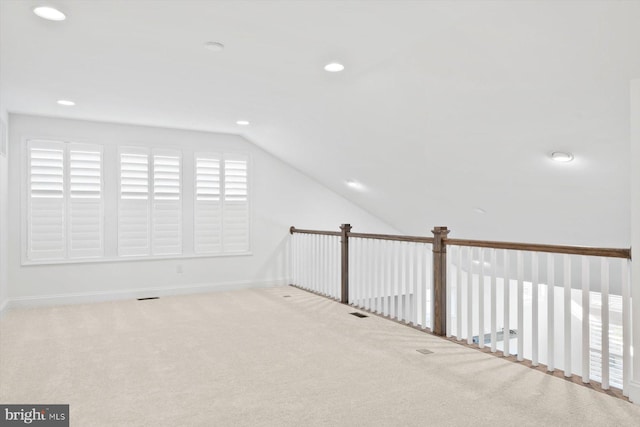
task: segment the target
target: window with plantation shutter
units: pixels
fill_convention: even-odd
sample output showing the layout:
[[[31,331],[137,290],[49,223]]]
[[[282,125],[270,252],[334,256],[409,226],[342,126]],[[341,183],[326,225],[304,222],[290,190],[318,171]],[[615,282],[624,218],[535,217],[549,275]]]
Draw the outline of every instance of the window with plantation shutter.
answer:
[[[247,253],[249,249],[249,204],[248,181],[248,156],[239,154],[222,153],[195,153],[194,238],[194,249],[197,254],[236,253]]]
[[[181,152],[171,150],[154,150],[153,161],[153,191],[152,226],[152,254],[159,255],[182,254],[182,208],[181,185]]]
[[[222,209],[221,186],[221,155],[214,153],[195,153],[195,186],[194,209],[194,249],[197,254],[213,254],[222,252]]]
[[[27,148],[28,154],[28,196],[27,207],[28,211],[27,226],[27,256],[30,261],[49,260],[57,260],[66,258],[66,217],[65,166],[65,143],[55,141],[29,141]]]
[[[201,152],[186,144],[181,148],[159,147],[143,143],[139,146],[121,145],[117,143],[103,145],[41,138],[26,140],[23,161],[22,209],[25,213],[22,218],[21,234],[23,245],[21,257],[24,265],[109,261],[140,259],[191,257],[250,254],[250,197],[249,154],[205,150],[210,146],[200,145]]]
[[[222,237],[223,251],[226,253],[240,253],[249,251],[249,212],[248,189],[248,160],[246,156],[234,154],[225,154],[224,159],[224,186],[222,222]]]
[[[118,235],[118,255],[123,256],[141,256],[150,254],[150,166],[148,149],[143,148],[121,147],[119,154],[119,178]]]
[[[71,143],[59,141],[31,140],[27,142],[28,173],[27,221],[27,260],[36,262],[102,257],[104,253],[102,174],[102,149],[101,145]]]
[[[102,146],[70,143],[68,151],[69,155],[68,168],[69,172],[68,225],[68,248],[69,258],[83,258],[100,257],[104,255],[103,229],[103,211],[102,170]]]

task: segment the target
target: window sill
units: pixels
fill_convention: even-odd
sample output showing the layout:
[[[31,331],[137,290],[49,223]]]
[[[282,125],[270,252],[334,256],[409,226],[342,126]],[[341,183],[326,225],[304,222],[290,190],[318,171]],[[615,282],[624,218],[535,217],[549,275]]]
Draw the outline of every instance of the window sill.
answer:
[[[175,260],[210,258],[233,257],[253,256],[253,252],[240,252],[238,253],[210,254],[171,255],[153,256],[138,256],[90,258],[61,260],[22,261],[20,266],[27,267],[49,265],[82,264],[107,263],[137,262],[144,261],[152,261]]]

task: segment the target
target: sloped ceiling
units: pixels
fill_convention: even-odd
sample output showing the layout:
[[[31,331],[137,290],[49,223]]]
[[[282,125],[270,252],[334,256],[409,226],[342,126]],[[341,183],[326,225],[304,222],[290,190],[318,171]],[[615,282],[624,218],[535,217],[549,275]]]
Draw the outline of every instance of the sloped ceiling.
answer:
[[[248,139],[407,233],[425,235],[433,225],[448,225],[455,237],[612,246],[629,245],[629,81],[640,76],[640,2],[636,1],[262,1],[47,1],[67,13],[66,22],[47,22],[32,14],[33,1],[0,1],[0,91],[3,108],[15,112],[243,134]],[[572,151],[576,160],[567,164],[552,163],[547,155],[554,150]],[[323,65],[337,60],[347,67],[340,73],[325,73]],[[212,52],[202,47],[207,40],[225,43],[224,52]],[[344,185],[351,178],[363,184],[362,192]],[[76,107],[57,106],[56,99],[74,99]],[[248,128],[235,125],[238,118],[252,121]]]

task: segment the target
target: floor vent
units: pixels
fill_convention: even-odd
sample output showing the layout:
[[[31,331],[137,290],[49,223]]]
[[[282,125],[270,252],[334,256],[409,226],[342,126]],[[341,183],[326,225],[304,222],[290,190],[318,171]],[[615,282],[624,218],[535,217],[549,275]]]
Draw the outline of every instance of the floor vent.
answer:
[[[427,349],[417,349],[416,351],[423,354],[432,354],[433,352]]]
[[[139,298],[136,300],[140,301],[149,300],[159,299],[159,297],[146,297],[144,298]]]
[[[364,318],[368,317],[367,315],[357,312],[352,312],[354,313],[349,313],[352,315],[359,318]]]
[[[283,298],[289,298],[292,296],[288,295],[284,295]]]

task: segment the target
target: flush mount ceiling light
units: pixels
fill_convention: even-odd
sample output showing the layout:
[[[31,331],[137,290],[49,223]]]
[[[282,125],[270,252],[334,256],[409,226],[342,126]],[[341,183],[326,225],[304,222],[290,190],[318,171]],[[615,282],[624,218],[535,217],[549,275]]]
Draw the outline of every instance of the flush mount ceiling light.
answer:
[[[57,101],[57,104],[64,106],[75,106],[75,102],[68,100],[67,100],[62,99]]]
[[[33,11],[36,15],[44,19],[54,21],[62,21],[66,19],[66,15],[57,9],[52,7],[44,6],[34,7]]]
[[[329,72],[338,72],[343,71],[345,67],[342,64],[334,62],[326,65],[325,65],[324,69]]]
[[[210,41],[205,43],[204,44],[205,48],[211,51],[218,52],[222,51],[224,49],[224,45],[222,43]]]
[[[242,126],[247,126],[251,123],[249,121],[245,120],[240,120],[236,121],[236,124]]]
[[[558,151],[551,153],[550,157],[553,161],[565,163],[570,162],[574,159],[574,157],[571,153],[565,152]]]

